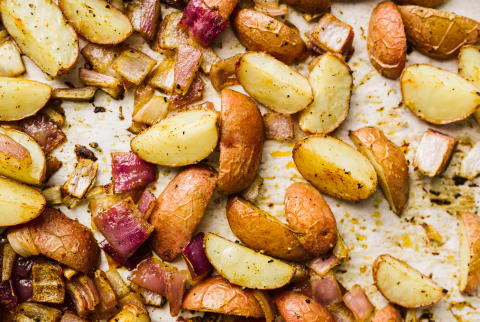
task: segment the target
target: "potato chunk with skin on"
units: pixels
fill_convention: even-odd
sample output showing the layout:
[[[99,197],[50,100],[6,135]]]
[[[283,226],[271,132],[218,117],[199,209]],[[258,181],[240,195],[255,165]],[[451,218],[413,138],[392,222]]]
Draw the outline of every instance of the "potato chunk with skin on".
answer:
[[[431,129],[428,129],[423,135],[420,143],[417,149],[413,165],[418,171],[427,176],[433,177],[443,172],[446,168],[453,154],[454,149],[456,145],[456,141],[453,137]]]
[[[353,28],[330,13],[326,13],[316,24],[310,36],[310,40],[313,44],[321,49],[321,50],[340,54],[346,57],[352,54],[353,50],[352,43],[353,45],[354,33]]]
[[[471,293],[475,291],[480,283],[480,217],[475,214],[467,212],[460,212],[458,215],[460,226],[460,233],[459,237],[460,245],[460,291],[463,293]]]
[[[314,300],[300,293],[289,291],[284,291],[277,294],[274,298],[275,304],[276,304],[280,314],[286,322],[334,322],[335,320],[329,312],[321,305]]]

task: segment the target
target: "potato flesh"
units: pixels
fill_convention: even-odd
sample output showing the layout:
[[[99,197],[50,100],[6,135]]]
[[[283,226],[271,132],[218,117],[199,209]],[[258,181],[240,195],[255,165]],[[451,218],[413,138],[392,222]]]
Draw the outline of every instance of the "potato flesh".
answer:
[[[459,249],[460,265],[460,291],[466,293],[474,292],[480,283],[480,217],[474,213],[462,212],[459,215],[460,233],[459,237],[460,245]]]
[[[21,75],[25,72],[25,67],[23,61],[19,52],[17,48],[12,40],[7,40],[0,45],[0,76],[7,77],[13,77]]]
[[[428,122],[435,124],[447,124],[464,119],[471,115],[480,104],[480,91],[472,84],[456,74],[428,65],[409,65],[403,72],[401,78],[401,84],[403,103],[416,115],[420,118]]]
[[[460,75],[468,80],[480,88],[480,47],[476,46],[469,45],[461,48],[458,59],[458,70]],[[477,109],[473,115],[479,124],[480,122],[480,109]]]
[[[325,53],[315,65],[309,76],[309,81],[312,86],[314,98],[313,103],[300,113],[299,123],[300,127],[303,131],[311,133],[326,134],[332,132],[344,121],[348,114],[350,102],[351,90],[353,79],[349,68],[342,59],[330,53]]]
[[[205,252],[209,260],[218,272],[225,278],[232,283],[244,287],[255,289],[275,289],[283,286],[290,282],[295,272],[295,267],[265,255],[256,252],[248,248],[235,243],[210,233],[205,236],[204,243]]]

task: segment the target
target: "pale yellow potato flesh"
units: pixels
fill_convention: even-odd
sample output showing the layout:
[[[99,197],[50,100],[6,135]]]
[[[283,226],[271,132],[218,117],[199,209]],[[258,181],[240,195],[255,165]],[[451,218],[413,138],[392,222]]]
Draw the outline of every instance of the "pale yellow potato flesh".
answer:
[[[15,44],[12,40],[7,40],[0,45],[0,76],[5,77],[13,77],[21,75],[25,72],[25,67],[19,51],[18,50]]]
[[[460,227],[459,234],[459,252],[460,262],[459,287],[461,292],[466,293],[471,293],[475,291],[480,283],[480,217],[474,213],[464,212],[460,212],[458,215]]]
[[[253,52],[249,52],[242,56],[237,66],[236,73],[238,80],[243,87],[255,100],[276,112],[284,114],[294,114],[304,109],[312,102],[313,98],[312,88],[305,77],[284,63],[265,53]]]
[[[219,274],[230,282],[237,285],[253,289],[277,289],[289,283],[295,272],[295,268],[288,264],[273,258],[254,251],[246,247],[213,234],[209,233],[204,238],[204,248],[207,257]]]
[[[400,80],[403,102],[413,113],[421,119],[434,124],[447,124],[465,119],[471,115],[480,105],[480,93],[477,87],[460,76],[454,73],[430,65],[422,64],[420,65],[411,65],[404,69]]]
[[[459,53],[458,60],[458,71],[460,75],[474,84],[480,89],[480,47],[472,45],[466,45],[461,48]],[[473,115],[477,122],[480,123],[480,109],[477,108]]]

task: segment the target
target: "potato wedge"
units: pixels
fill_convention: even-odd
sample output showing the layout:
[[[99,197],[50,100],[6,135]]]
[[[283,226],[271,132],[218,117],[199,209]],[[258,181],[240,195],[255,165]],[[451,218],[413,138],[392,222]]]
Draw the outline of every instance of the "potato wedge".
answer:
[[[289,291],[283,291],[275,296],[274,299],[280,314],[285,321],[286,322],[334,322],[335,320],[329,312],[321,305],[314,300],[300,293]]]
[[[304,261],[312,257],[302,246],[291,229],[273,216],[242,199],[237,197],[229,198],[227,205],[227,217],[231,230],[238,239],[248,247],[258,251],[263,251],[267,254],[275,257],[291,261]]]
[[[202,281],[190,289],[183,301],[183,309],[188,310],[210,312],[239,316],[259,318],[264,316],[263,311],[251,290],[245,290],[238,286],[228,283],[225,279],[220,276],[213,276]]]
[[[395,0],[395,2],[401,5],[416,5],[426,7],[436,7],[440,5],[446,1],[447,0]]]
[[[416,116],[428,122],[435,124],[447,124],[465,119],[473,113],[480,104],[480,93],[477,87],[460,76],[451,72],[429,65],[422,64],[418,65],[411,65],[404,69],[400,80],[403,104],[409,108]]]
[[[2,216],[0,216],[0,227],[3,227],[17,225],[28,222],[37,217],[42,213],[46,205],[46,201],[43,195],[38,191],[28,186],[6,178],[0,177],[0,209],[2,209]]]
[[[264,128],[262,116],[254,101],[246,95],[232,90],[224,89],[221,93],[222,108],[221,115],[222,123],[220,139],[220,161],[218,182],[217,186],[220,191],[225,194],[231,194],[240,192],[250,186],[254,180],[258,170],[261,161],[264,139]]]
[[[34,114],[46,105],[51,95],[52,89],[49,85],[39,82],[20,78],[0,77],[0,121],[12,121],[24,119]],[[28,91],[29,95],[25,95]]]
[[[23,132],[13,129],[0,127],[0,174],[20,181],[25,183],[38,185],[44,181],[46,174],[46,159],[42,149],[35,140]]]
[[[446,134],[430,129],[428,129],[423,135],[420,143],[417,149],[413,164],[414,168],[423,174],[430,177],[434,177],[444,171],[450,161],[451,158],[456,145],[456,139]]]
[[[237,78],[245,90],[256,100],[267,107],[279,113],[286,114],[293,114],[306,108],[312,102],[313,98],[312,88],[306,78],[288,66],[268,54],[255,52],[248,52],[242,56],[237,66],[236,72]]]
[[[471,45],[466,45],[461,48],[459,53],[458,60],[458,73],[463,77],[473,83],[480,89],[480,47]],[[473,114],[474,118],[476,119],[477,123],[480,123],[480,111],[478,108]]]
[[[459,212],[458,217],[460,226],[459,237],[460,247],[459,245],[460,259],[460,275],[459,273],[460,291],[463,293],[471,293],[475,291],[480,283],[480,217],[475,214],[467,212]]]
[[[321,14],[329,10],[331,5],[331,0],[284,0],[283,2],[287,4],[297,8],[302,11],[309,13]]]
[[[198,163],[209,155],[216,147],[218,140],[218,114],[214,111],[206,109],[197,109],[195,110],[185,110],[164,119],[142,132],[131,140],[131,148],[138,156],[147,161],[156,164],[175,167]]]
[[[59,0],[58,3],[63,13],[68,20],[79,34],[86,38],[89,42],[100,44],[117,44],[128,38],[133,32],[133,28],[127,16],[110,4],[105,0]]]
[[[204,247],[206,255],[210,262],[219,273],[223,277],[232,283],[240,286],[255,289],[276,289],[288,284],[294,275],[296,269],[291,265],[254,251],[246,247],[230,241],[214,234],[208,233],[204,238]]]
[[[405,27],[405,31],[408,41],[420,52],[428,56],[439,59],[447,59],[456,56],[463,45],[474,44],[480,40],[480,23],[474,20],[445,11],[417,6],[412,5],[398,6]]]
[[[13,77],[18,76],[26,72],[25,67],[22,58],[18,49],[13,40],[8,38],[0,44],[0,76],[5,77]]]
[[[389,255],[384,254],[379,256],[375,261],[372,268],[374,282],[379,290],[388,301],[394,304],[407,308],[419,308],[432,305],[438,302],[445,296],[448,291],[439,286],[427,276],[421,273],[403,261]]]
[[[299,119],[299,126],[305,133],[327,134],[338,128],[348,115],[353,82],[352,72],[348,66],[341,57],[331,53],[325,53],[316,62],[309,75],[309,81],[313,89],[314,100],[306,109],[301,112]]]
[[[389,304],[384,307],[375,313],[375,314],[371,321],[374,322],[403,322],[402,316],[401,316],[399,311],[393,305]]]
[[[409,192],[409,187],[408,164],[406,159],[401,149],[388,139],[381,130],[375,127],[365,127],[354,131],[350,131],[349,135],[352,141],[360,152],[367,157],[372,164],[376,171],[384,194],[393,212],[400,216],[408,200]]]
[[[377,183],[377,175],[373,167],[367,158],[347,144],[335,138],[318,136],[313,135],[302,139],[297,142],[293,150],[293,159],[298,170],[306,180],[313,184],[320,192],[342,199],[350,201],[357,201],[365,199],[375,192]]]
[[[74,30],[65,20],[57,5],[52,0],[0,0],[0,10],[3,23],[8,32],[19,46],[22,52],[28,56],[46,73],[53,77],[55,77],[68,71],[74,66],[78,58],[79,53],[78,38]],[[34,98],[32,94],[28,96]]]

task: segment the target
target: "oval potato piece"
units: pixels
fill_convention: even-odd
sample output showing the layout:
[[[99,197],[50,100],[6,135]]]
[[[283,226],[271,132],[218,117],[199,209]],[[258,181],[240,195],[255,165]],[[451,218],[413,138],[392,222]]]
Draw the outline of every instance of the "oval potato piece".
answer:
[[[475,291],[480,283],[480,216],[467,212],[460,212],[458,215],[460,226],[460,231],[459,240],[460,244],[459,248],[460,258],[460,272],[459,276],[460,282],[459,288],[462,293],[471,293]]]
[[[290,282],[293,277],[296,270],[293,266],[273,258],[254,251],[246,247],[210,233],[204,237],[204,248],[207,257],[219,274],[230,282],[237,285],[253,289],[276,289],[284,286]]]
[[[142,132],[131,140],[131,147],[133,152],[146,161],[156,164],[174,167],[183,166],[200,162],[209,155],[216,147],[218,140],[218,116],[217,112],[206,109],[196,109],[192,110],[185,110],[164,119]]]
[[[133,32],[133,28],[127,16],[104,0],[59,0],[59,6],[65,16],[79,34],[86,38],[88,41],[99,44],[117,44],[128,38]]]
[[[480,23],[472,19],[441,10],[411,5],[406,6],[399,6],[398,8],[401,13],[407,39],[418,51],[428,56],[439,59],[447,59],[456,56],[461,47],[468,44],[474,44],[480,40]]]
[[[65,20],[58,6],[52,0],[0,0],[0,10],[3,24],[9,33],[18,45],[23,53],[30,57],[40,68],[43,71],[53,77],[68,72],[75,64],[79,55],[78,37],[74,30]],[[38,99],[33,95],[28,95],[30,99],[34,102]]]
[[[471,45],[467,45],[462,47],[459,53],[458,60],[458,71],[460,75],[469,81],[473,83],[480,89],[480,47]],[[480,109],[477,109],[473,114],[474,117],[480,125]]]
[[[289,225],[292,230],[296,232],[299,240],[306,250],[316,257],[326,253],[334,248],[336,244],[338,232],[335,218],[328,205],[325,201],[322,196],[314,187],[309,184],[301,182],[297,182],[289,186],[285,193],[285,212]]]
[[[406,106],[417,116],[421,119],[433,124],[447,124],[466,119],[480,106],[480,93],[477,87],[460,76],[451,72],[430,65],[422,64],[417,65],[411,65],[404,69],[400,81],[403,103]]]
[[[297,168],[304,178],[319,190],[324,193],[335,197],[349,201],[357,201],[365,199],[375,192],[377,183],[377,176],[373,167],[367,158],[347,144],[333,137],[325,137],[313,135],[304,138],[298,141],[293,150],[293,158]]]
[[[299,34],[297,30],[274,18],[264,13],[250,9],[242,9],[234,16],[232,24],[236,34],[243,45],[251,51],[259,51],[267,53],[287,64],[291,64],[303,56],[306,50],[306,46]]]
[[[256,52],[248,52],[241,57],[236,70],[237,79],[250,96],[267,107],[279,113],[286,114],[294,114],[306,108],[313,101],[313,94],[312,89],[307,79],[302,75],[290,67],[278,60],[268,54]]]
[[[258,318],[264,317],[263,311],[251,290],[245,290],[238,286],[228,283],[225,279],[220,276],[214,276],[206,279],[191,288],[184,298],[182,307],[186,310],[209,312],[213,312],[222,314]]]
[[[220,153],[220,161],[218,183],[218,189],[225,194],[237,193],[249,187],[253,182],[258,171],[261,159],[264,140],[264,129],[263,120],[259,110],[254,101],[244,94],[231,90],[226,89],[221,91],[221,118]]]
[[[274,299],[280,314],[286,322],[335,322],[335,320],[327,310],[313,299],[299,293],[291,291],[283,291],[275,296]]]
[[[365,127],[354,131],[350,131],[349,135],[352,141],[360,152],[367,157],[375,169],[377,173],[381,187],[387,200],[393,212],[400,216],[408,200],[409,192],[409,184],[408,163],[401,149],[389,140],[380,129],[373,127]]]
[[[48,85],[40,82],[19,78],[0,77],[0,121],[13,121],[23,119],[33,115],[42,108],[44,107],[50,98],[53,89]],[[28,96],[24,94],[28,92]]]
[[[316,62],[310,73],[308,78],[313,90],[314,100],[306,109],[301,112],[299,119],[299,126],[305,133],[327,134],[335,130],[347,117],[349,110],[353,79],[350,68],[341,57],[331,53],[325,53]]]
[[[384,307],[375,313],[375,314],[371,321],[374,322],[403,322],[402,316],[401,316],[399,311],[391,304],[389,304]]]
[[[244,200],[237,197],[229,198],[227,205],[227,217],[231,230],[238,239],[248,247],[258,251],[262,250],[267,254],[275,257],[291,261],[304,261],[312,258],[297,239],[291,229],[273,216]]]
[[[37,217],[42,213],[46,205],[46,201],[43,195],[38,191],[28,186],[6,178],[0,177],[0,209],[2,209],[2,216],[0,216],[0,227],[3,227],[17,225],[28,222]]]
[[[446,1],[447,0],[395,0],[395,2],[401,5],[416,5],[426,7],[436,7],[440,5]]]
[[[384,254],[379,256],[375,261],[372,268],[373,278],[377,287],[384,297],[390,302],[406,308],[419,308],[432,305],[441,300],[446,295],[447,290],[439,286],[427,276],[421,273],[403,261],[389,255]]]
[[[330,7],[331,5],[331,0],[284,0],[283,2],[299,9],[300,10],[305,12],[314,14],[315,13],[323,13],[327,11]]]
[[[405,66],[407,46],[406,36],[401,15],[396,5],[390,1],[386,1],[380,3],[373,11],[370,18],[367,41],[367,47],[370,60],[373,66],[384,76],[392,79],[396,79],[400,76],[402,71]]]

